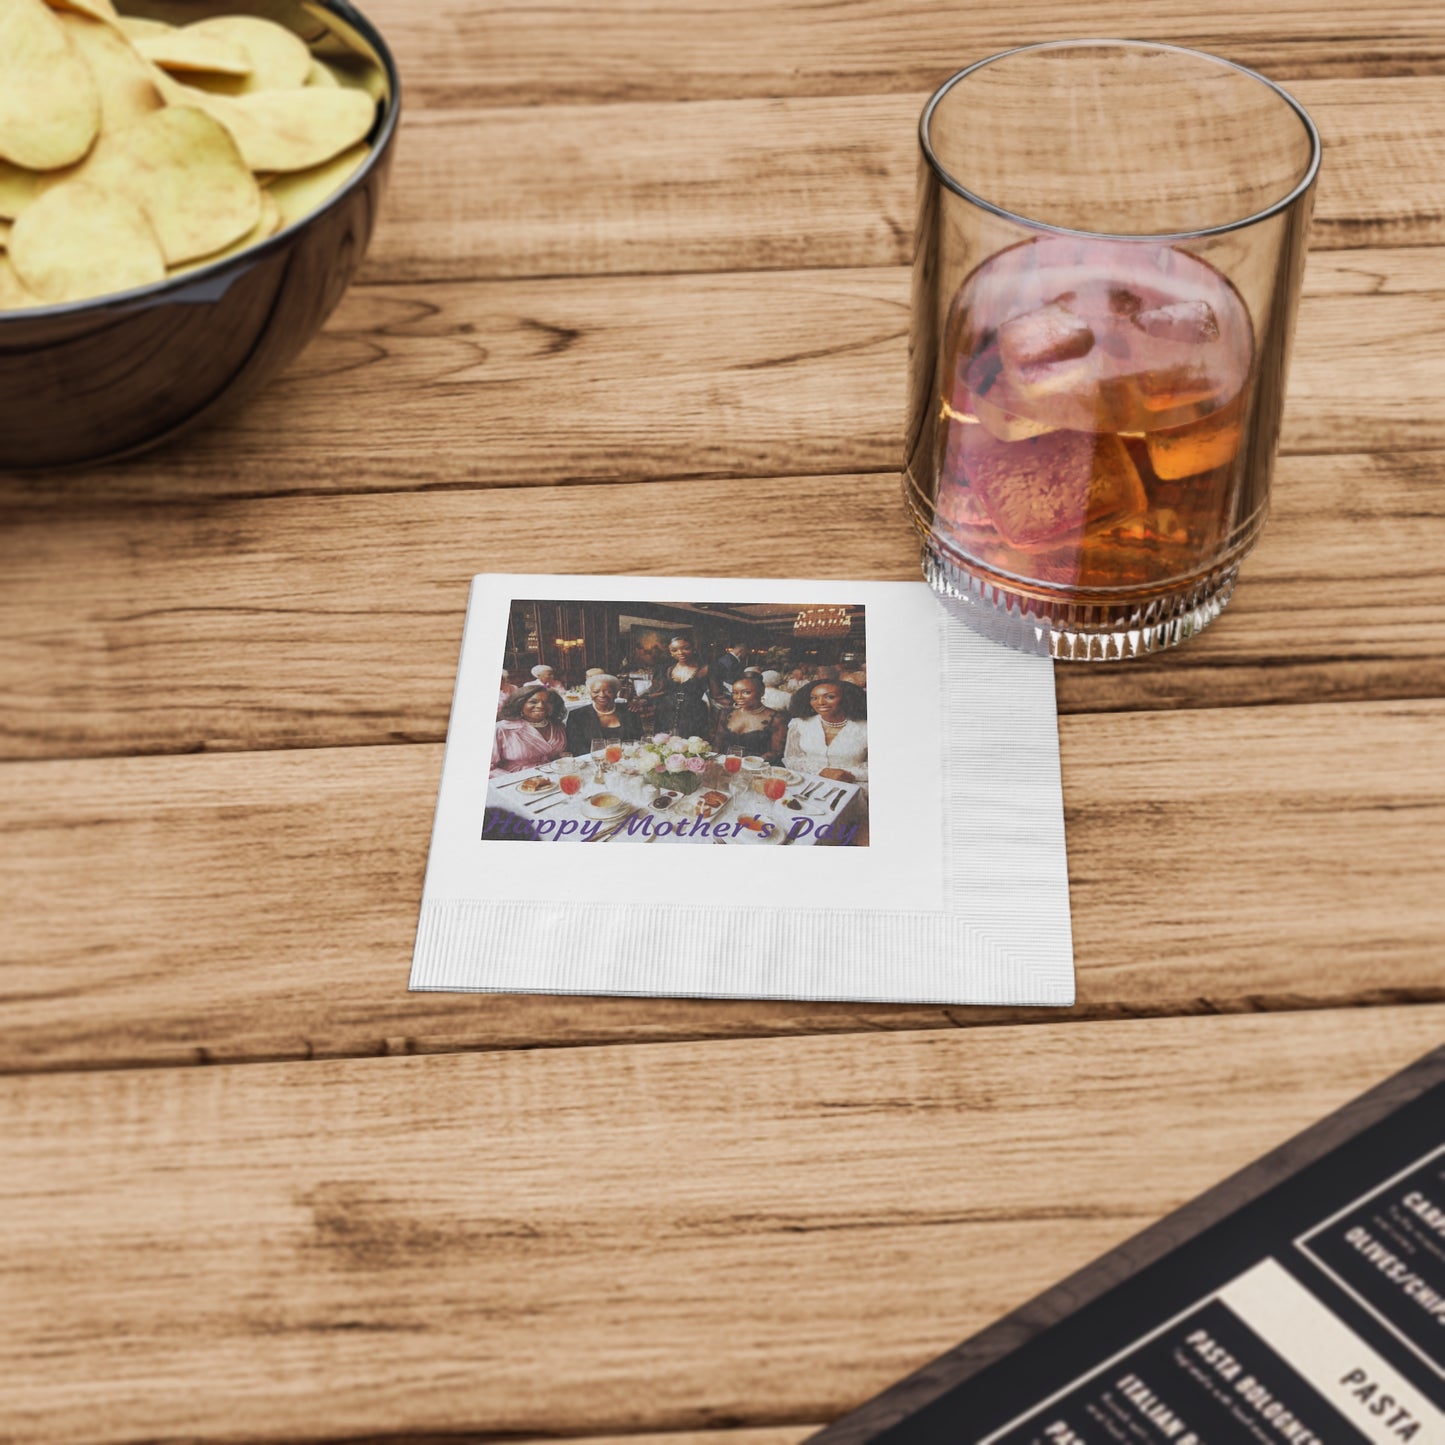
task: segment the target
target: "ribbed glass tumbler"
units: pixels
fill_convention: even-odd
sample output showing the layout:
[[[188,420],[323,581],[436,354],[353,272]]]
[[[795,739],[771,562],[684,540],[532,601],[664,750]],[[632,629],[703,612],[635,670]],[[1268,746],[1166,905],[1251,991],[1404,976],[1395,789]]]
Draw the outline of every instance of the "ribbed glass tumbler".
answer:
[[[994,56],[956,74],[932,97],[921,118],[920,205],[914,258],[905,502],[924,539],[924,573],[945,604],[984,634],[1021,649],[1079,661],[1127,658],[1181,643],[1218,616],[1265,521],[1320,146],[1314,125],[1294,100],[1262,76],[1204,53],[1144,42],[1082,39],[1031,46]]]

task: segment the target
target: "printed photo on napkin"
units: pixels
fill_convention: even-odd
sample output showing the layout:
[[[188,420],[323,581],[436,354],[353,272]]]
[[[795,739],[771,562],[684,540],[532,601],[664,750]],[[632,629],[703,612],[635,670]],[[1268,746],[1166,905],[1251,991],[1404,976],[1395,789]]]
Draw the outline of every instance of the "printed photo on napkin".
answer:
[[[472,582],[413,960],[410,989],[1067,1006],[1075,997],[1052,663],[991,644],[948,618],[924,583],[487,574]]]

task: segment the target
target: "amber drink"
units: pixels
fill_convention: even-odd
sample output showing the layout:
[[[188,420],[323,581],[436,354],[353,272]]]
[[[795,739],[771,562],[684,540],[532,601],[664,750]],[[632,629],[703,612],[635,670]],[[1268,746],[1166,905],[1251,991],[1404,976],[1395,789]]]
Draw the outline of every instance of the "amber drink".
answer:
[[[1042,238],[1006,249],[982,264],[961,289],[950,325],[948,385],[941,398],[940,459],[933,525],[943,543],[999,573],[1088,589],[1119,586],[1166,587],[1189,575],[1195,558],[1213,556],[1226,539],[1257,524],[1264,504],[1240,460],[1253,348],[1249,315],[1225,277],[1186,253],[1161,247],[1141,250],[1067,238]]]
[[[1129,149],[1127,118],[1121,135],[1075,137],[1080,155],[1057,154],[1065,167],[1094,159],[1106,168],[1086,200],[1067,204],[1070,183],[1087,188],[1091,173],[1043,179],[1026,202],[1075,223],[1067,229],[1022,217],[925,175],[914,297],[913,407],[906,472],[907,503],[925,539],[924,572],[947,604],[979,629],[1010,644],[1067,658],[1109,660],[1170,646],[1206,626],[1230,599],[1238,567],[1264,524],[1283,399],[1283,379],[1313,173],[1312,127],[1296,127],[1305,145],[1282,144],[1274,185],[1296,199],[1269,215],[1185,230],[1178,222],[1216,219],[1233,203],[1227,172],[1203,176],[1203,202],[1190,201],[1188,166],[1178,165],[1151,209],[1148,166],[1116,174],[1108,161]],[[1276,102],[1283,95],[1251,73],[1190,52],[1118,41],[1013,51],[997,60],[1077,48],[1074,65],[1044,65],[1040,86],[1085,79],[1089,103],[1064,107],[1072,131],[1107,112],[1107,78],[1146,81],[1165,94],[1200,63],[1203,83],[1217,80],[1216,67]],[[1236,95],[1205,85],[1204,119],[1227,112]],[[983,180],[1006,193],[1026,167]],[[1047,151],[1048,104],[1031,132]],[[925,111],[925,150],[929,150],[929,120],[958,78]],[[994,78],[997,103],[1018,103]],[[1142,221],[1144,234],[1127,234],[1118,222]],[[1252,114],[1240,120],[1241,135],[1260,123]],[[967,146],[959,153],[976,168],[982,163]],[[1127,196],[1134,183],[1145,192],[1132,206]]]

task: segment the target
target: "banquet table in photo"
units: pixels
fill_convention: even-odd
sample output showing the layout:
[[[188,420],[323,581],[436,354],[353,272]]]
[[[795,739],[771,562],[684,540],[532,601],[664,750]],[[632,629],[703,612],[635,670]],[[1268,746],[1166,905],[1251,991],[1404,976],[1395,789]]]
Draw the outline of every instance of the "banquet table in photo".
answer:
[[[361,0],[398,55],[406,101],[391,179],[366,264],[321,334],[273,385],[196,433],[107,466],[0,475],[0,1010],[0,1437],[46,1442],[650,1441],[682,1445],[793,1445],[1440,1043],[1445,1034],[1445,328],[1445,12],[1420,0],[1059,4],[745,1],[722,10],[675,0],[549,8],[485,0]],[[481,572],[918,580],[918,547],[900,500],[919,110],[950,72],[1005,47],[1064,36],[1140,33],[1254,66],[1294,93],[1320,126],[1324,152],[1268,524],[1224,616],[1184,647],[1129,664],[1056,669],[1078,1002],[1068,1010],[406,991],[470,578]],[[586,669],[632,661],[620,651],[563,665],[568,721],[587,720]],[[813,774],[790,786],[847,820],[858,785]],[[631,706],[662,707],[648,668],[630,681]],[[937,678],[908,683],[931,707]]]
[[[788,771],[786,792],[774,803],[762,796],[759,782],[748,771],[729,776],[714,758],[702,788],[684,795],[649,784],[635,772],[627,773],[625,758],[616,770],[594,775],[590,763],[583,765],[584,789],[570,797],[562,790],[555,764],[491,776],[482,836],[608,842],[713,844],[846,845],[857,840],[860,820],[848,821],[862,787],[812,774]],[[610,800],[604,806],[588,801],[601,795]]]

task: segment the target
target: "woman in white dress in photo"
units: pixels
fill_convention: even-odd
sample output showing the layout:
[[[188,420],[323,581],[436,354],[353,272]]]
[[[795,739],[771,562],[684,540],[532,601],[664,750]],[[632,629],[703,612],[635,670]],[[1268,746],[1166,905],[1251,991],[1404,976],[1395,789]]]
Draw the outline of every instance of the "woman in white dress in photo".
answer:
[[[785,767],[843,782],[866,784],[868,776],[868,749],[866,692],[850,683],[822,679],[799,689],[793,698],[783,760]]]

